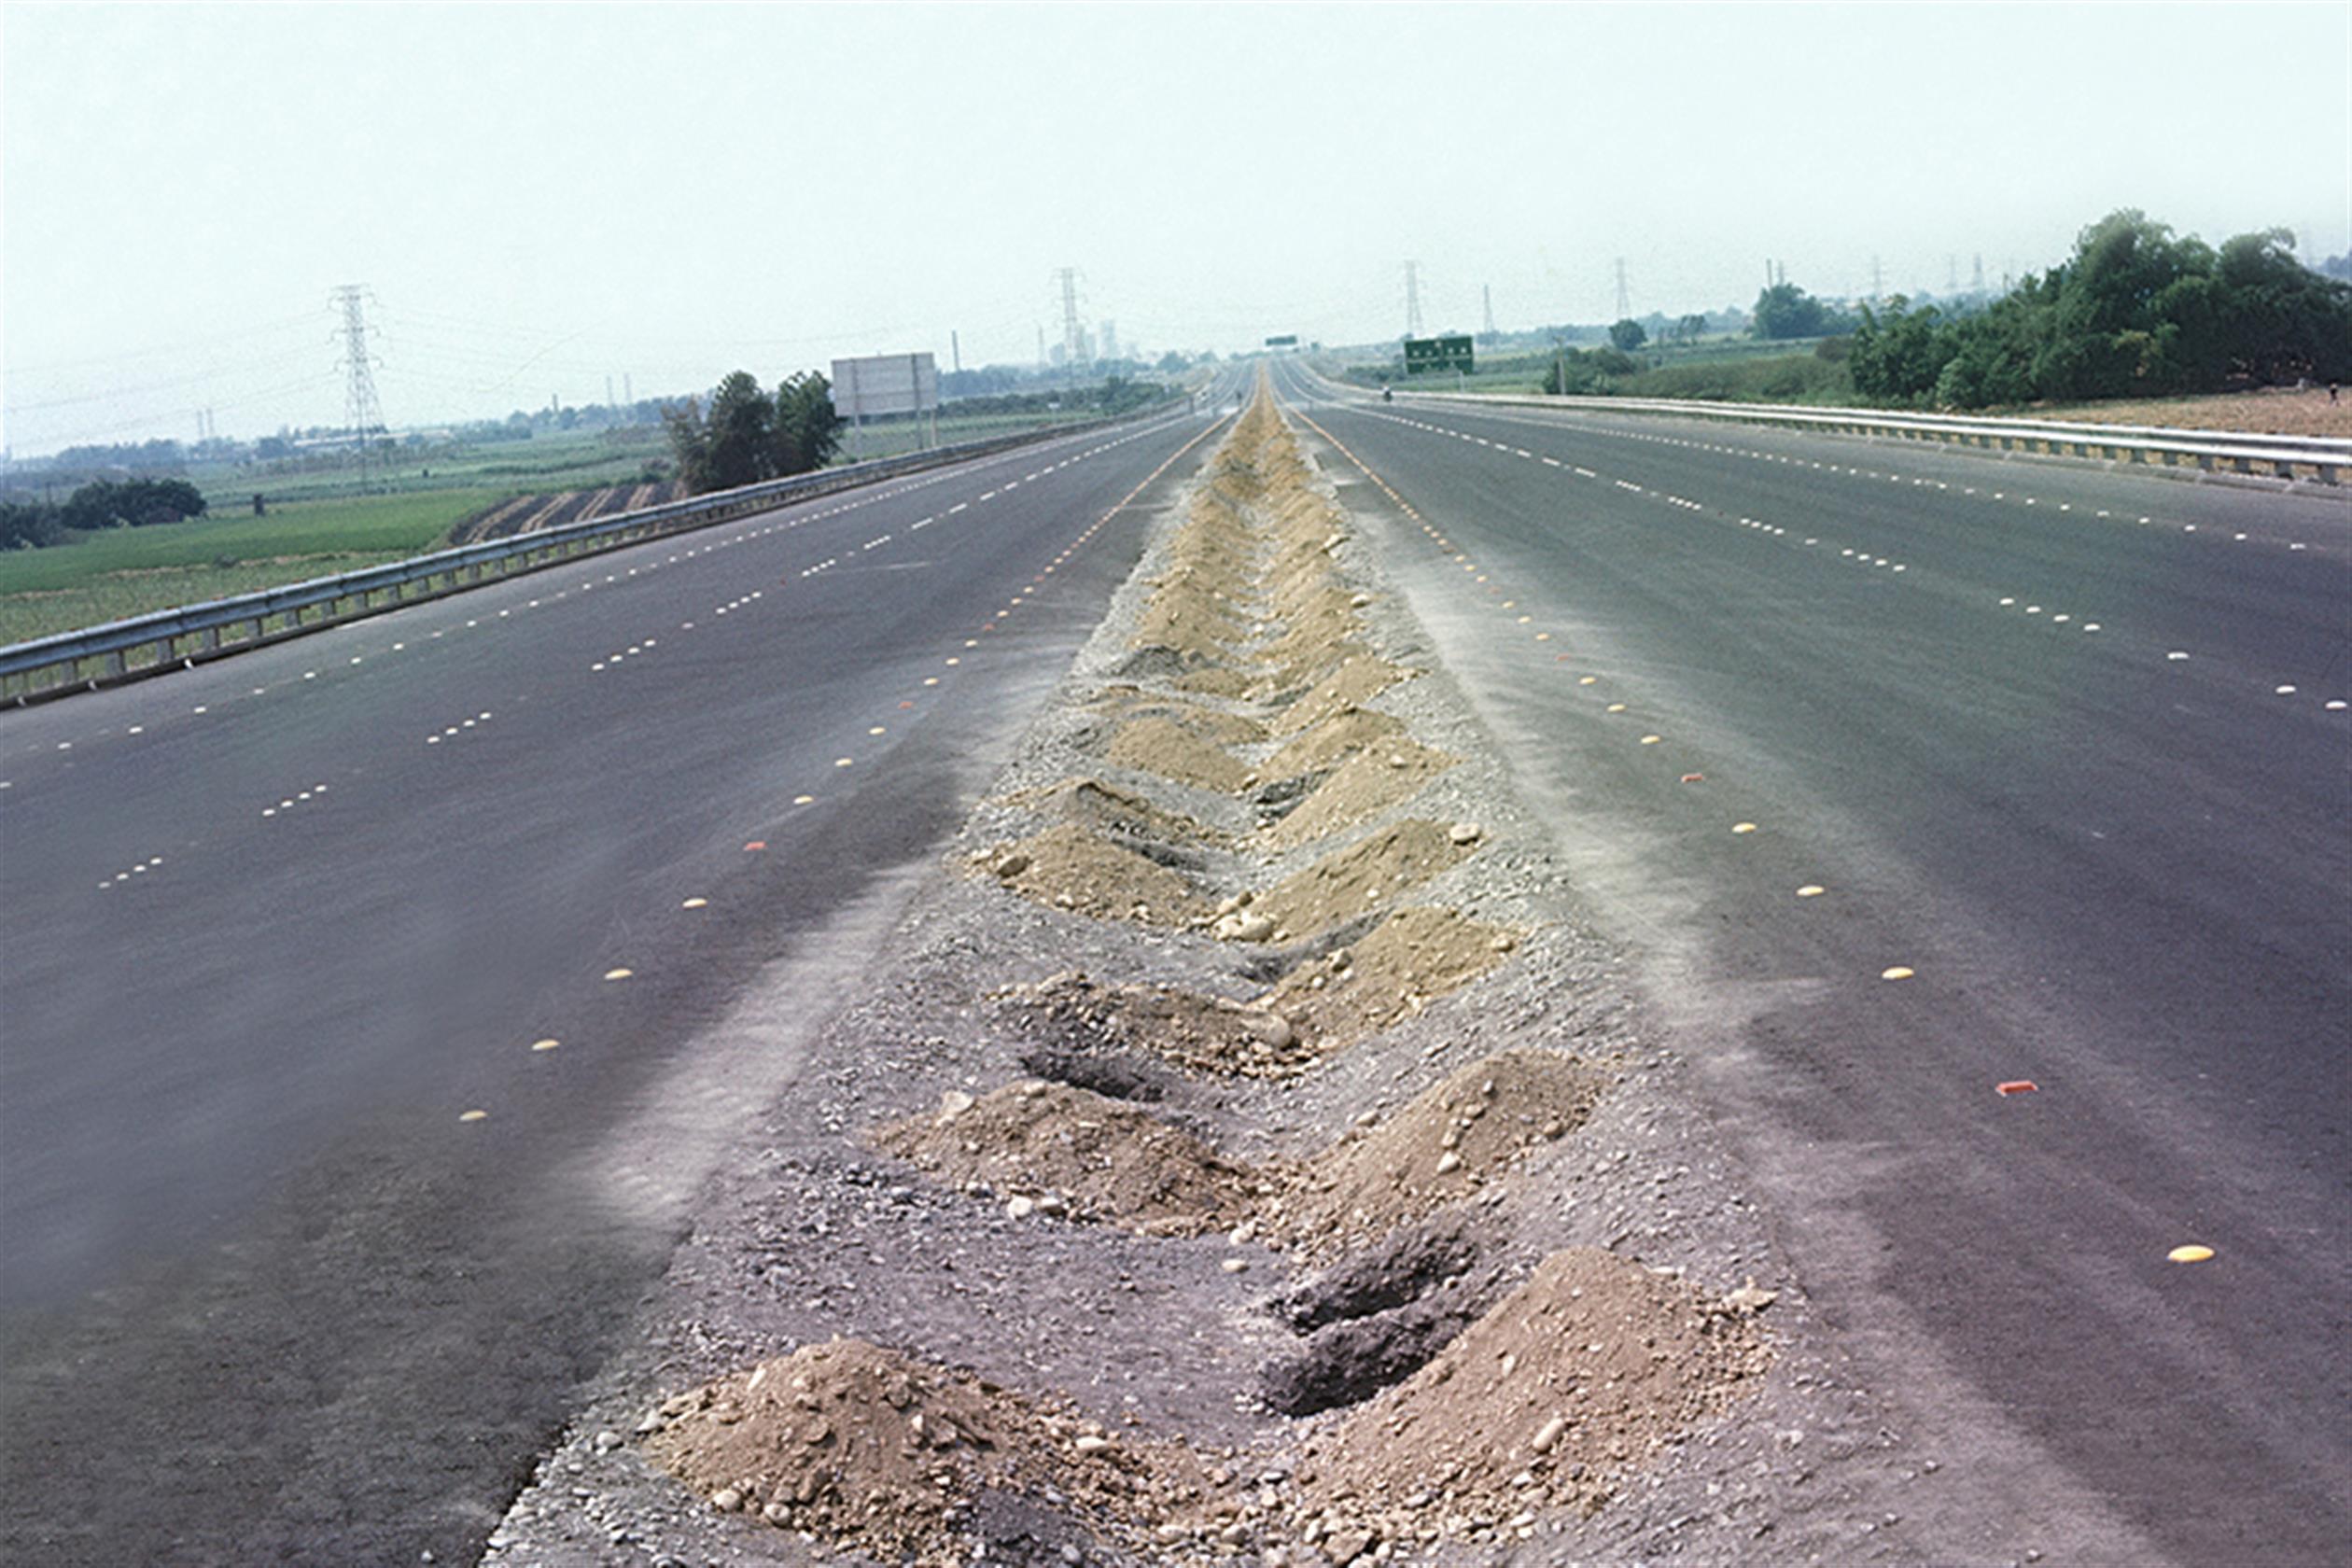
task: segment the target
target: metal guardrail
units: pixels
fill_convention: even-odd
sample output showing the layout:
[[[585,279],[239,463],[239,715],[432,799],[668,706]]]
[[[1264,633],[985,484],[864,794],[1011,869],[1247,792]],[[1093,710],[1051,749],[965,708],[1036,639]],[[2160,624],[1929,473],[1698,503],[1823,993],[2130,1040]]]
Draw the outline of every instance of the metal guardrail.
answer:
[[[2294,481],[2302,469],[2330,486],[2340,484],[2352,462],[2352,439],[2274,436],[2040,420],[1997,420],[1858,409],[1618,398],[1525,396],[1398,391],[1401,398],[1485,406],[1498,405],[1648,413],[1802,427],[1845,434],[1891,435],[1904,439],[1942,441],[2005,451],[2038,452],[2174,468],[2188,463],[2208,473],[2224,464],[2233,472],[2251,475],[2266,465],[2278,479]]]
[[[259,647],[620,546],[716,525],[777,506],[1043,441],[1165,415],[1170,409],[1165,402],[1142,413],[1052,427],[822,470],[452,549],[362,570],[159,612],[0,648],[0,702],[18,706],[139,678]]]

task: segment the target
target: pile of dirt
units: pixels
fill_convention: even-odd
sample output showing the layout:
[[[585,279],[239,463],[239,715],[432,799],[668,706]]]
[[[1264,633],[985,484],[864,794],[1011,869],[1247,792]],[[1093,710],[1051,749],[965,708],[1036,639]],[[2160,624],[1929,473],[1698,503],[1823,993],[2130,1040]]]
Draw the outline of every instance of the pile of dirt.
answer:
[[[1185,924],[1202,917],[1207,908],[1183,875],[1149,857],[1120,846],[1074,823],[1065,823],[973,858],[972,868],[1033,902],[1098,918],[1131,920],[1148,924]]]
[[[1164,809],[1145,797],[1092,777],[1080,777],[1000,797],[1000,805],[1113,834],[1172,842],[1225,843],[1229,835],[1182,813]]]
[[[1277,985],[1267,1001],[1325,1053],[1383,1029],[1502,964],[1517,947],[1522,934],[1513,929],[1477,921],[1449,909],[1418,906],[1395,910],[1354,943],[1295,969]]]
[[[1249,1216],[1262,1183],[1253,1172],[1224,1158],[1202,1141],[1123,1102],[1065,1085],[1029,1080],[1003,1086],[980,1099],[951,1090],[936,1113],[889,1124],[875,1133],[875,1145],[907,1159],[945,1184],[1009,1200],[1016,1218],[1038,1214],[1112,1223],[1151,1236],[1189,1236],[1230,1229]]]
[[[1419,673],[1366,653],[1347,657],[1288,704],[1272,725],[1278,734],[1294,736],[1363,705],[1391,687]]]
[[[1319,861],[1256,897],[1252,908],[1274,925],[1274,940],[1308,935],[1393,906],[1397,896],[1460,863],[1477,849],[1480,836],[1474,826],[1415,819],[1393,824]]]
[[[1111,1071],[1102,1063],[1139,1052],[1195,1074],[1270,1079],[1294,1077],[1319,1059],[1313,1040],[1280,1005],[1253,1005],[1168,987],[1136,984],[1109,985],[1073,971],[997,994],[991,1000],[1018,1012],[1023,1033],[1040,1043],[1043,1054],[1035,1059],[1063,1063],[1059,1076],[1070,1077],[1071,1057],[1094,1058],[1096,1073]]]
[[[1349,705],[1299,733],[1258,765],[1259,777],[1270,780],[1287,779],[1327,769],[1360,750],[1393,744],[1406,735],[1403,723],[1390,714]]]
[[[1399,736],[1379,749],[1356,751],[1306,795],[1292,810],[1264,831],[1265,841],[1279,849],[1288,849],[1315,841],[1403,805],[1459,759]]]
[[[1104,754],[1113,765],[1171,778],[1181,783],[1228,794],[1240,791],[1251,777],[1249,766],[1182,725],[1165,718],[1145,718],[1120,725]]]
[[[1129,718],[1158,717],[1169,719],[1225,748],[1258,746],[1268,738],[1264,726],[1253,719],[1125,683],[1110,687],[1087,706],[1113,709]]]
[[[640,1427],[649,1455],[722,1512],[738,1512],[889,1561],[931,1568],[970,1562],[982,1538],[976,1518],[995,1496],[1052,1498],[1111,1534],[1134,1531],[1140,1519],[1169,1510],[1198,1491],[1190,1459],[1180,1450],[1116,1435],[1051,1402],[1026,1398],[965,1372],[930,1365],[862,1341],[835,1338],[717,1379],[665,1402]]]
[[[1476,1539],[1527,1527],[1541,1510],[1566,1506],[1590,1513],[1608,1498],[1613,1476],[1684,1437],[1764,1371],[1770,1357],[1751,1319],[1771,1295],[1746,1288],[1719,1302],[1606,1251],[1578,1247],[1552,1254],[1526,1281],[1409,1378],[1307,1443],[1297,1472],[1305,1533],[1421,1534],[1433,1521],[1443,1535]]]
[[[1267,1199],[1259,1211],[1265,1227],[1314,1254],[1379,1239],[1401,1225],[1477,1195],[1542,1147],[1584,1126],[1607,1082],[1602,1073],[1576,1058],[1547,1051],[1516,1049],[1474,1062],[1422,1093],[1385,1123],[1351,1133],[1298,1169],[1288,1191]]]

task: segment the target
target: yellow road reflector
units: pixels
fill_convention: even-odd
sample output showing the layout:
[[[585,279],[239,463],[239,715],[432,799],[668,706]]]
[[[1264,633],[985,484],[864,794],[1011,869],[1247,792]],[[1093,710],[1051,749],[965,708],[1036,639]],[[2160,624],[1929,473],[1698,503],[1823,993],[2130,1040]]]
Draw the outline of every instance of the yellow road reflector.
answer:
[[[1796,897],[1808,898],[1820,896],[1826,891],[1825,888],[1819,885],[1806,885],[1797,889]]]
[[[1883,971],[1882,979],[1891,981],[1904,980],[1913,977],[1915,973],[1911,967],[1897,965]]]
[[[553,1038],[547,1038],[534,1042],[530,1048],[534,1052],[545,1052],[558,1048],[560,1042]]]
[[[488,1112],[478,1109],[464,1112],[458,1119],[463,1123],[470,1123],[486,1119]]]
[[[1536,634],[1535,640],[1541,642],[1549,641],[1552,634],[1547,633]]]
[[[1734,824],[1731,830],[1735,834],[1741,834],[1751,833],[1757,831],[1757,825],[1751,821],[1743,821]]]
[[[1656,735],[1647,735],[1641,737],[1640,744],[1646,745],[1652,745],[1660,743],[1662,736]]]
[[[626,967],[612,969],[605,973],[603,977],[606,981],[618,981],[632,977],[634,972]]]
[[[848,767],[853,765],[853,759],[846,757],[836,759],[834,766],[839,767]]]
[[[689,898],[683,901],[680,908],[692,910],[707,907],[708,900],[703,897],[697,896]]]
[[[869,728],[867,733],[871,735],[878,736],[886,733],[886,727],[877,725]]]
[[[2175,1248],[2168,1253],[2168,1260],[2177,1264],[2197,1263],[2209,1260],[2215,1255],[2214,1249],[2199,1244],[2190,1244]]]
[[[1579,679],[1579,685],[1589,686],[1597,683],[1598,677],[1588,675]]]

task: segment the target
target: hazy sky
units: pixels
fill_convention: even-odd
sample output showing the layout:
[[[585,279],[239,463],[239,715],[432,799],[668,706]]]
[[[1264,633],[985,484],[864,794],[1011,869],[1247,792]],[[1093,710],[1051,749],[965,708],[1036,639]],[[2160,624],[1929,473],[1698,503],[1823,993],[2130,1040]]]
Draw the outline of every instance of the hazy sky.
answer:
[[[1703,6],[34,6],[0,9],[6,133],[0,324],[7,443],[21,456],[79,441],[195,436],[202,408],[231,436],[343,419],[331,288],[365,283],[383,411],[395,427],[565,401],[696,390],[738,365],[767,380],[840,354],[961,346],[964,364],[1035,359],[1038,328],[1060,335],[1056,268],[1079,270],[1082,315],[1148,350],[1245,347],[1281,330],[1335,343],[1393,338],[1405,326],[1404,260],[1419,260],[1426,327],[1478,327],[1484,284],[1503,328],[1613,318],[1620,256],[1635,315],[1753,303],[1769,257],[1817,294],[1867,292],[1876,256],[1888,290],[1943,287],[1980,253],[1991,280],[2061,260],[2083,226],[2123,205],[2212,241],[2271,225],[2295,229],[2308,261],[2352,248],[2352,3],[2348,4]]]

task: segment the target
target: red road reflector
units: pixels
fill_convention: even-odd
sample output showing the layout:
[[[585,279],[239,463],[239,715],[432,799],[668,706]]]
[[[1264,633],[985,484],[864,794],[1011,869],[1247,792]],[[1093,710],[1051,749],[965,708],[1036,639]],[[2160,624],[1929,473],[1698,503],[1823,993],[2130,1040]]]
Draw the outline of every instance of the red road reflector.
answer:
[[[1682,776],[1680,781],[1686,784],[1703,782],[1703,775],[1699,773],[1688,773]]]
[[[754,852],[765,850],[768,845],[765,840],[753,840],[746,843],[744,847],[745,852]]]
[[[2038,1085],[2035,1082],[2028,1080],[2015,1080],[2003,1082],[1995,1085],[1997,1093],[2005,1097],[2020,1094],[2037,1092]]]

